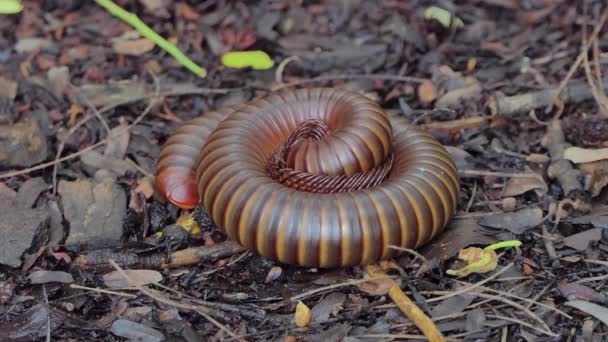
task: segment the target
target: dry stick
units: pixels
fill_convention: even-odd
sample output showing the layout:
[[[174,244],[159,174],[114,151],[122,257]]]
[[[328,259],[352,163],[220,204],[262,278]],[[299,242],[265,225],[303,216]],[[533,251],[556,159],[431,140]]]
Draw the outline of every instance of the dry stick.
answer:
[[[485,317],[499,319],[508,321],[522,325],[539,332],[553,337],[558,337],[562,335],[556,334],[551,334],[548,332],[538,328],[537,327],[530,324],[521,320],[506,316],[489,314]]]
[[[460,294],[465,293],[474,289],[490,281],[506,271],[511,268],[515,264],[512,262],[500,270],[489,277],[481,281],[466,287],[457,291],[451,292],[445,295],[427,300],[427,302],[431,302],[443,300]]]
[[[488,105],[492,112],[505,116],[512,116],[521,113],[528,113],[533,110],[546,106],[550,106],[554,103],[554,99],[558,92],[557,87],[548,89],[510,96],[506,96],[500,92],[495,93],[489,100]],[[578,80],[569,85],[561,92],[560,99],[565,103],[577,103],[593,98],[589,86],[586,82]],[[608,87],[608,77],[602,81],[603,86]]]
[[[376,277],[373,279],[369,279],[365,278],[361,279],[355,279],[340,283],[333,284],[321,287],[311,290],[305,292],[301,294],[291,297],[289,301],[295,302],[308,297],[324,291],[348,286],[357,285],[363,283],[369,282],[373,280],[389,279],[398,278],[396,277],[385,276],[381,277]]]
[[[406,316],[415,323],[415,324],[431,342],[442,342],[446,340],[445,337],[430,318],[403,292],[395,281],[391,279],[390,281],[392,285],[388,292],[389,296]],[[385,272],[377,265],[368,265],[366,268],[366,272],[369,278],[373,278],[386,276]]]
[[[594,66],[596,74],[597,85],[598,85],[601,94],[604,94],[604,86],[603,86],[601,70],[599,60],[599,45],[598,40],[597,38],[592,41],[593,49],[593,58]]]
[[[587,53],[590,45],[588,43],[584,45],[582,50],[579,54],[576,60],[568,72],[566,76],[562,81],[559,86],[554,96],[551,100],[550,105],[546,109],[546,113],[549,113],[555,101],[560,95],[573,75],[580,65],[584,57]],[[608,17],[608,5],[603,11],[590,37],[589,36],[589,41],[594,41],[601,30],[605,22]],[[555,119],[559,119],[559,116],[556,116]]]
[[[155,300],[164,304],[173,306],[194,311],[198,313],[202,316],[220,329],[228,333],[232,337],[238,337],[225,326],[207,314],[210,310],[210,309],[200,305],[193,305],[180,303],[167,298],[157,291],[151,289],[146,286],[136,285],[133,287],[142,292],[151,298]],[[114,260],[110,259],[109,262],[129,283],[130,281],[130,277],[124,271]]]
[[[93,288],[75,284],[71,284],[70,286],[71,288],[87,290],[95,292],[103,293],[113,295],[130,298],[137,298],[137,296],[130,294],[122,292],[111,291],[98,288]]]
[[[87,254],[81,254],[74,260],[74,264],[78,267],[89,269],[95,269],[102,270],[109,267],[108,260],[111,259],[116,260],[122,267],[143,267],[151,269],[175,268],[199,263],[208,260],[228,257],[241,252],[245,251],[244,247],[231,240],[208,246],[193,247],[173,252],[168,258],[164,253],[147,256],[138,256],[137,254],[126,252],[118,252],[114,253],[103,250],[92,251]]]
[[[571,283],[577,284],[589,282],[598,281],[603,281],[608,279],[608,273],[607,275],[597,276],[595,277],[583,278],[577,281]]]
[[[551,163],[547,169],[547,173],[550,178],[556,178],[562,187],[563,192],[566,197],[570,195],[573,191],[583,191],[581,180],[583,176],[581,171],[573,167],[571,162],[563,158],[564,150],[570,146],[565,139],[560,120],[552,120],[550,124],[547,128],[546,134],[543,138],[542,143],[547,149],[551,157]]]
[[[119,106],[128,104],[154,97],[177,96],[195,94],[208,94],[212,93],[223,94],[227,93],[231,89],[218,89],[193,87],[191,88],[185,88],[181,90],[173,90],[165,92],[148,94],[118,102],[107,106],[99,110],[100,113],[110,110]],[[82,150],[56,160],[37,165],[36,166],[20,170],[8,172],[0,175],[0,179],[8,178],[37,171],[77,157],[89,151],[105,144],[108,140],[104,139],[93,145],[87,147]],[[150,100],[150,104],[138,118],[131,124],[124,129],[127,131],[139,123],[151,108],[154,104],[154,102]],[[124,133],[122,132],[117,132],[117,134]],[[241,88],[233,88],[237,90]]]
[[[459,170],[459,174],[462,176],[482,176],[516,178],[536,178],[542,180],[542,178],[540,175],[533,173],[523,173],[501,172],[490,171],[482,170],[478,170],[467,169],[463,170]]]
[[[475,294],[483,298],[493,299],[494,300],[501,301],[517,309],[521,310],[533,319],[540,323],[547,332],[550,332],[550,334],[554,334],[544,321],[537,315],[524,306],[509,299],[505,298],[499,296],[476,292]]]
[[[584,53],[582,53],[583,59],[583,66],[588,83],[591,89],[592,94],[599,107],[606,113],[608,113],[608,102],[605,95],[599,92],[598,87],[592,74],[587,51],[588,50],[584,48],[589,46],[589,43],[587,39],[587,27],[586,23],[587,13],[587,1],[583,1],[583,16],[584,20],[582,30],[582,44],[581,48]]]

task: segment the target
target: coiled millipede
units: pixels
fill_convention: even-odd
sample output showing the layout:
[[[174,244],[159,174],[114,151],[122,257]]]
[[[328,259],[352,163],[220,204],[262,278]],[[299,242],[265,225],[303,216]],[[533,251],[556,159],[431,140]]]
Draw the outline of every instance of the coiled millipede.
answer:
[[[183,124],[163,145],[157,165],[157,186],[167,200],[180,208],[189,209],[201,204],[213,220],[230,238],[249,250],[281,262],[308,267],[326,268],[368,264],[395,256],[398,252],[390,245],[414,249],[428,242],[443,230],[456,209],[460,184],[459,176],[453,160],[444,147],[430,135],[410,125],[401,117],[388,115],[373,101],[365,96],[345,90],[318,88],[280,91],[241,105],[210,112]]]

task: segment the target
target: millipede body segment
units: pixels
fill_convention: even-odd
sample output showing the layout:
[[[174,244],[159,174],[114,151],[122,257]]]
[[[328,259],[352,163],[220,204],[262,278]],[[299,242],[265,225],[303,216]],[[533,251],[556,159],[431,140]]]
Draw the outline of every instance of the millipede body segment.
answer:
[[[218,226],[232,239],[250,250],[279,261],[300,266],[329,268],[371,263],[394,256],[399,252],[389,246],[416,248],[428,242],[443,230],[456,209],[460,184],[458,172],[447,150],[429,134],[409,125],[403,118],[387,115],[375,102],[364,96],[350,91],[325,88],[280,91],[244,104],[205,114],[182,125],[163,146],[157,166],[157,186],[166,199],[178,207],[187,209],[202,205]]]

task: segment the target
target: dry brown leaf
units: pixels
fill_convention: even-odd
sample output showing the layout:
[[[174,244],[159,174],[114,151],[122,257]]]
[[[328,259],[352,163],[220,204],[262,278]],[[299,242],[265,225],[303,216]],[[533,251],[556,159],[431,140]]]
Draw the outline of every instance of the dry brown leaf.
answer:
[[[421,101],[425,103],[429,103],[436,99],[437,95],[436,87],[432,81],[424,80],[418,87],[418,96],[420,100]]]
[[[115,127],[111,129],[109,134],[107,140],[106,146],[104,152],[104,156],[108,157],[112,157],[123,160],[125,156],[128,148],[130,137],[128,128],[129,124],[121,116],[120,121],[120,125]]]
[[[114,271],[103,275],[104,284],[109,288],[124,288],[136,286],[142,286],[153,283],[157,283],[162,281],[163,277],[161,273],[157,271],[151,270],[123,270],[127,275],[129,279],[127,280],[120,271]]]
[[[155,190],[154,187],[153,182],[147,177],[143,177],[140,181],[138,185],[135,189],[136,194],[137,193],[143,193],[147,200],[153,196]]]
[[[515,178],[510,178],[502,194],[502,198],[517,196],[525,193],[531,190],[536,190],[537,196],[542,196],[547,190],[547,186],[543,179],[539,177],[513,177]]]
[[[127,55],[138,56],[142,55],[150,51],[154,48],[155,44],[153,41],[146,38],[139,38],[141,39],[127,40],[121,40],[117,41],[113,44],[113,48],[116,53]]]
[[[608,159],[608,148],[592,149],[588,149],[576,147],[570,147],[565,149],[563,155],[564,159],[567,159],[576,164],[585,163]]]
[[[269,283],[279,278],[282,274],[282,268],[278,266],[275,266],[271,268],[266,277],[264,281],[264,283]]]
[[[602,190],[608,183],[608,160],[602,160],[598,161],[579,164],[578,167],[581,171],[589,177],[585,186],[591,193],[592,197],[598,196]]]
[[[295,322],[298,327],[305,327],[310,323],[312,316],[311,310],[304,303],[300,301],[296,306],[295,317],[294,315]]]

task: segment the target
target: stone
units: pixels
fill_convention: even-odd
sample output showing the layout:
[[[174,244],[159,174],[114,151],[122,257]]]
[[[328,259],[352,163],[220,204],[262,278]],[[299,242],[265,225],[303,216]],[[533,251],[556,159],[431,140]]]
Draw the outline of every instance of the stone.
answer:
[[[93,249],[97,248],[114,247],[120,242],[123,231],[123,219],[126,215],[127,205],[127,199],[124,190],[118,186],[111,177],[105,177],[97,181],[86,179],[71,181],[60,181],[58,191],[61,196],[64,209],[64,215],[69,224],[69,235],[66,241],[66,247],[88,246]]]

